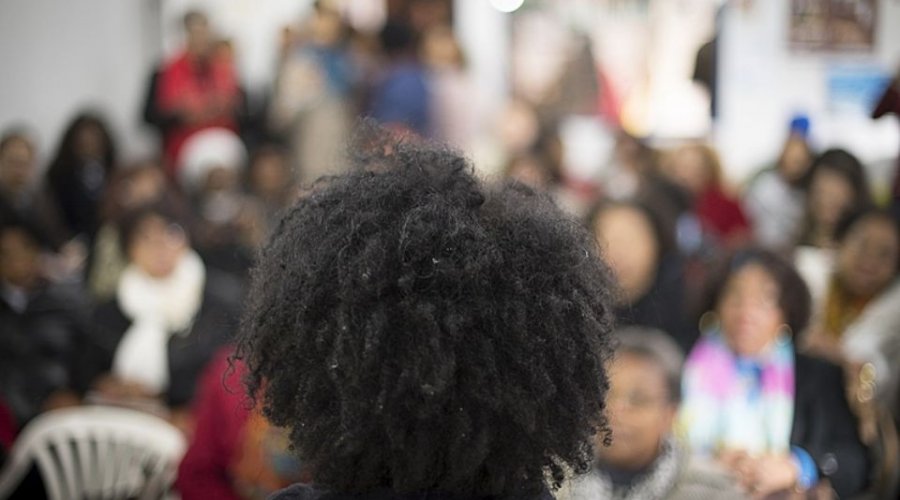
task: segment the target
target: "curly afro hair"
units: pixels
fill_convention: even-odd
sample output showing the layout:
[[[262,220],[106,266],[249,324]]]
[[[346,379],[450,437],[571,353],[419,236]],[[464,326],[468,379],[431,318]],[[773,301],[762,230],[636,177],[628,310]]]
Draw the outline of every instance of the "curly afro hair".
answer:
[[[360,142],[349,173],[323,181],[286,213],[256,264],[236,357],[248,365],[248,391],[272,423],[289,429],[292,447],[310,467],[316,483],[331,490],[352,493],[387,489],[399,493],[435,491],[474,496],[539,493],[558,486],[568,473],[586,471],[593,457],[592,438],[599,431],[609,438],[604,409],[608,385],[605,365],[612,350],[611,278],[589,233],[542,196],[516,183],[491,190],[478,182],[465,159],[440,147],[391,140],[371,128]]]

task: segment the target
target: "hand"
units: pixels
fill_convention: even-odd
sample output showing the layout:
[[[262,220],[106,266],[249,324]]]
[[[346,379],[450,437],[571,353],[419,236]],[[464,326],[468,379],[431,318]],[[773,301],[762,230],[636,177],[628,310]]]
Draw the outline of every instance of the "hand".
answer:
[[[791,490],[798,480],[799,472],[790,456],[769,454],[755,457],[739,450],[728,450],[719,455],[720,462],[734,474],[742,488],[755,498],[765,498],[772,494]]]

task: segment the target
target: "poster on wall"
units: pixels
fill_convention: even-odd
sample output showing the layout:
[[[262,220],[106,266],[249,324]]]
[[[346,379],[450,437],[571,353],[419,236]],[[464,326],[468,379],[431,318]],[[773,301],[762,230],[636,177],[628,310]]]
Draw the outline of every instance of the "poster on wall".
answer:
[[[791,0],[791,8],[789,41],[792,49],[798,51],[827,52],[871,52],[874,48],[877,19],[877,0]]]

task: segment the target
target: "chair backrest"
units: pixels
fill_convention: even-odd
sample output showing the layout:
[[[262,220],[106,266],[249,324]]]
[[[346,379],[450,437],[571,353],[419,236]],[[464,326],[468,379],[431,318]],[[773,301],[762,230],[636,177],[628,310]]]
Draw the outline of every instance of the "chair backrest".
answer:
[[[72,500],[86,498],[119,499],[130,498],[148,499],[161,497],[167,494],[174,479],[177,467],[186,447],[185,439],[178,429],[158,417],[128,409],[98,406],[88,406],[53,411],[41,415],[28,424],[16,441],[0,477],[0,498],[4,498],[13,492],[33,463],[37,465],[50,500]]]

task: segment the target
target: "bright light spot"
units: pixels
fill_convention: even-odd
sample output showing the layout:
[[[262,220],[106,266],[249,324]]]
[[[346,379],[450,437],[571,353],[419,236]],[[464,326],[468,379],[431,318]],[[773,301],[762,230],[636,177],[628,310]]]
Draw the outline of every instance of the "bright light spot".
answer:
[[[524,0],[490,0],[491,5],[498,10],[505,13],[509,13],[513,12],[518,9],[524,4]]]

